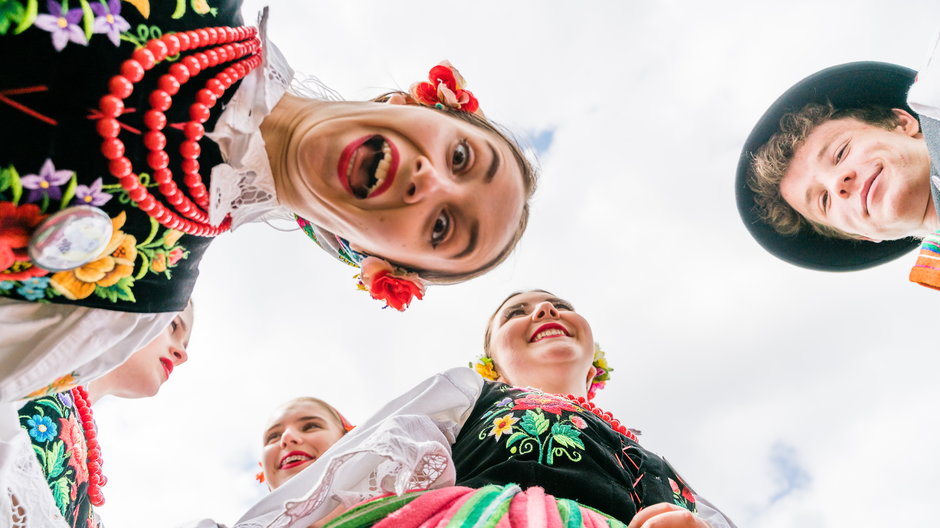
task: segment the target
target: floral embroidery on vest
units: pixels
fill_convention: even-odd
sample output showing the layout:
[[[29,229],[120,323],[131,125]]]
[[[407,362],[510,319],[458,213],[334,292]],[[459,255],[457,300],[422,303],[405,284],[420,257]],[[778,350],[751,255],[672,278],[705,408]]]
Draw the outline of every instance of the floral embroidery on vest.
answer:
[[[25,396],[25,399],[32,399],[64,392],[70,390],[79,384],[79,375],[76,371],[59,378],[52,383]]]
[[[62,392],[27,402],[18,413],[21,426],[26,430],[57,506],[70,525],[85,527],[98,525],[88,503],[87,491],[89,476],[87,465],[88,450],[83,429],[78,417],[70,392]]]
[[[540,464],[553,465],[558,457],[564,457],[574,462],[580,462],[585,445],[581,439],[581,430],[588,428],[587,422],[577,414],[584,410],[565,399],[541,392],[512,389],[513,395],[496,402],[490,410],[481,417],[482,420],[489,420],[492,425],[489,430],[483,429],[478,436],[481,441],[491,437],[498,443],[505,437],[505,447],[512,457],[534,454]]]
[[[52,161],[47,159],[37,174],[21,176],[14,166],[0,169],[0,291],[7,292],[12,290],[29,301],[43,301],[59,295],[71,300],[84,299],[94,295],[112,302],[125,301],[136,302],[133,291],[134,283],[150,272],[171,279],[173,269],[180,261],[189,257],[190,251],[179,243],[183,233],[177,230],[162,228],[156,220],[150,218],[151,229],[148,237],[139,244],[135,237],[121,230],[127,218],[123,211],[112,218],[113,233],[109,243],[98,258],[77,268],[52,274],[31,264],[27,252],[30,234],[48,215],[71,205],[101,206],[115,198],[123,204],[131,200],[119,184],[104,185],[100,177],[89,185],[78,185],[75,171],[57,169]]]

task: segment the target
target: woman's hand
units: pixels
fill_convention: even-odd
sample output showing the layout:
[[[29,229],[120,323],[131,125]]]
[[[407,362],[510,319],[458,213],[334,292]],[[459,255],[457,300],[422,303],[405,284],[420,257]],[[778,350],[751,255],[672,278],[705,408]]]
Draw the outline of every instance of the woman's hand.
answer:
[[[688,510],[674,504],[663,502],[644,508],[637,513],[629,524],[628,528],[711,528],[707,522]]]

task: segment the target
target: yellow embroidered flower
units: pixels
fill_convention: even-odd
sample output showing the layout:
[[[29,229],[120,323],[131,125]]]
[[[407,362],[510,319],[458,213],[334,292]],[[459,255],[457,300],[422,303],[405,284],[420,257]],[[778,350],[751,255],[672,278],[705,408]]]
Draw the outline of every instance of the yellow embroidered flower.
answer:
[[[493,420],[493,426],[487,436],[494,436],[498,442],[503,434],[512,434],[513,425],[520,420],[511,414],[508,414],[501,417],[499,417]]]
[[[120,230],[126,220],[126,215],[123,211],[112,220],[113,231],[111,239],[99,258],[78,268],[53,274],[49,284],[57,291],[70,300],[84,299],[91,295],[95,290],[97,286],[106,287],[113,286],[121,279],[132,274],[137,255],[136,238]]]
[[[167,267],[167,261],[166,254],[162,252],[159,252],[154,254],[150,267],[153,272],[160,273],[166,271]]]
[[[124,0],[128,3],[136,7],[141,14],[145,19],[149,18],[150,10],[150,0]]]
[[[497,380],[499,376],[495,369],[492,359],[484,356],[478,359],[473,365],[474,370],[485,379],[493,381]]]
[[[66,391],[73,388],[79,384],[73,373],[60,377],[51,384],[29,394],[24,398],[31,399]]]
[[[170,229],[165,232],[163,240],[165,247],[169,248],[175,245],[179,241],[183,234],[183,232],[176,230]]]

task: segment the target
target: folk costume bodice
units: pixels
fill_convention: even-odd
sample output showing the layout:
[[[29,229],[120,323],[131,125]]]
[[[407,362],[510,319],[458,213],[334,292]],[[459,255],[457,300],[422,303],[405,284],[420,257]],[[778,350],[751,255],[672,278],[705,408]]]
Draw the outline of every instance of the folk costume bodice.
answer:
[[[453,445],[453,457],[457,474],[457,485],[470,487],[514,483],[522,487],[541,486],[548,494],[577,501],[628,523],[640,508],[662,502],[673,503],[696,512],[696,502],[692,491],[665,460],[640,446],[631,432],[605,419],[603,412],[594,412],[589,404],[532,389],[515,388],[502,383],[487,381],[474,408]],[[626,432],[616,432],[615,426]]]
[[[193,148],[193,139],[202,136],[183,125],[193,120],[191,108],[211,78],[233,63],[202,64],[199,73],[175,89],[160,78],[193,53],[168,53],[134,83],[120,108],[113,109],[116,122],[102,111],[102,97],[125,88],[115,88],[115,76],[120,74],[133,81],[135,76],[125,61],[150,48],[146,44],[165,35],[204,28],[241,26],[240,0],[202,0],[170,2],[86,0],[67,2],[30,0],[8,0],[0,10],[0,60],[4,72],[0,79],[0,226],[0,295],[22,300],[71,304],[113,310],[145,313],[179,311],[185,307],[195,283],[199,262],[212,237],[189,235],[158,222],[142,192],[125,188],[115,175],[114,158],[126,157],[141,187],[172,212],[181,216],[186,203],[169,192],[174,186],[194,203],[209,185],[209,172],[223,161],[217,144],[203,137]],[[112,234],[103,251],[84,265],[63,271],[47,271],[35,265],[26,252],[34,229],[50,215],[77,205],[97,207],[111,219]],[[209,132],[238,86],[236,81],[210,107],[202,125]],[[174,185],[156,177],[164,152]],[[116,124],[121,146],[105,145]],[[151,111],[166,105],[165,96],[174,90],[170,107],[157,116]],[[162,118],[166,125],[154,128]]]

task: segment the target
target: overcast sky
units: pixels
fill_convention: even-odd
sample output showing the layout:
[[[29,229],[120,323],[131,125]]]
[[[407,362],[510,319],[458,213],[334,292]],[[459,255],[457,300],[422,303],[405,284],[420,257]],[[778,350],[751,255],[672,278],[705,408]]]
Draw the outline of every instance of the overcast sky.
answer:
[[[103,452],[107,505],[99,510],[107,526],[167,527],[201,516],[232,524],[266,489],[255,482],[264,418],[280,402],[299,395],[321,396],[358,423],[387,400],[439,370],[464,364],[480,352],[484,322],[508,291],[542,287],[570,300],[586,316],[616,372],[596,402],[642,433],[641,443],[670,460],[692,486],[745,528],[922,525],[935,515],[940,486],[936,436],[940,429],[940,365],[935,334],[940,293],[906,282],[915,254],[870,271],[832,275],[798,269],[767,256],[743,229],[734,206],[733,175],[741,144],[762,111],[789,85],[823,67],[854,60],[883,60],[919,68],[940,31],[940,2],[926,1],[552,2],[375,2],[282,0],[271,5],[271,35],[297,70],[316,75],[349,99],[361,99],[423,79],[429,67],[446,58],[459,67],[489,117],[510,128],[539,152],[542,173],[528,232],[513,257],[496,272],[462,285],[433,288],[405,314],[385,309],[354,288],[354,270],[329,259],[299,232],[278,232],[265,225],[251,225],[217,239],[202,263],[189,363],[177,370],[158,396],[148,400],[105,400],[95,407]],[[250,22],[261,2],[251,0],[243,11]]]

